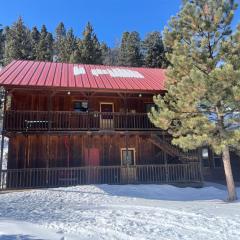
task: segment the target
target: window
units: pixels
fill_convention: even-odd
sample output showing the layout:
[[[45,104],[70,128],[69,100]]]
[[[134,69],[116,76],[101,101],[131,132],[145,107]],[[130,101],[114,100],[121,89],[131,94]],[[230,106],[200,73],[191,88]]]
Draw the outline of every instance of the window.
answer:
[[[145,110],[147,113],[151,111],[152,107],[155,107],[155,104],[153,103],[146,103],[145,106]]]
[[[122,148],[121,151],[121,157],[122,165],[135,165],[135,148]]]
[[[205,167],[209,167],[210,166],[209,159],[209,149],[207,148],[202,148],[202,158],[203,166]]]
[[[217,168],[221,168],[222,166],[222,157],[223,156],[219,155],[214,154],[213,157],[214,167]]]
[[[88,102],[86,101],[75,101],[74,104],[73,109],[74,107],[74,111],[81,112],[88,112]]]

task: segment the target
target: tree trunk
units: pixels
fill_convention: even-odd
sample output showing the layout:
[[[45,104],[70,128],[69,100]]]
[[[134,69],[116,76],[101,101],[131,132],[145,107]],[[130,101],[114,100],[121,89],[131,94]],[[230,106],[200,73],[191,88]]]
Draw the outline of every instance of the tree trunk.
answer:
[[[230,160],[229,146],[225,146],[223,150],[223,154],[222,156],[224,167],[224,168],[226,179],[228,194],[228,201],[232,201],[237,200],[237,196],[234,181],[232,171]]]

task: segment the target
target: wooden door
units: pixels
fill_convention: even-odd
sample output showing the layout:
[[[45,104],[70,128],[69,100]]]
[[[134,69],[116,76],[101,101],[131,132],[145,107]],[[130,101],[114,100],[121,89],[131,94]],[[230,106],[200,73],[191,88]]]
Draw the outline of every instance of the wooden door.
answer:
[[[99,182],[99,176],[100,176],[99,172],[99,168],[97,168],[100,164],[100,156],[99,149],[97,148],[90,148],[88,149],[86,148],[84,153],[85,157],[85,165],[90,167],[86,172],[86,182],[89,184],[98,184]]]
[[[135,148],[131,148],[125,149],[127,148],[122,148],[121,151],[121,165],[122,163],[121,172],[121,181],[124,183],[136,183],[137,179],[136,169],[135,162]]]
[[[100,113],[101,111],[100,120],[100,127],[104,129],[112,129],[114,127],[113,120],[114,104],[112,103],[100,103]]]
[[[86,147],[85,152],[85,165],[88,166],[99,166],[100,164],[100,156],[99,149],[97,148],[91,148],[87,149]]]

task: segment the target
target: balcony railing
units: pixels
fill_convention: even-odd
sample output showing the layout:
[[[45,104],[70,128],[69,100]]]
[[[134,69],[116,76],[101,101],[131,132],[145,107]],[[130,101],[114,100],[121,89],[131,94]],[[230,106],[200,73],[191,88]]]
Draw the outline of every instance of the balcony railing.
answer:
[[[48,187],[69,186],[85,184],[119,184],[162,183],[174,184],[177,183],[201,183],[202,181],[201,172],[199,163],[189,163],[187,164],[144,165],[128,166],[99,166],[93,167],[93,166],[65,168],[43,168],[13,169],[3,170],[0,179],[0,190],[9,189],[34,188]]]
[[[76,131],[99,130],[143,130],[159,130],[150,122],[148,118],[147,113],[122,113],[116,112],[112,113],[98,112],[88,112],[84,113],[80,112],[64,111],[6,111],[5,116],[5,120],[4,129],[7,131],[24,131],[28,132],[35,131]]]

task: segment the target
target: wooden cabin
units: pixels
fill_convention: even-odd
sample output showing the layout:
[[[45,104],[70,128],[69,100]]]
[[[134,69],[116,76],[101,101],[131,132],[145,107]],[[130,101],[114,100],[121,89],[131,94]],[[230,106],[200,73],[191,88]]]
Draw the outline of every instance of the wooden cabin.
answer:
[[[4,87],[6,94],[3,128],[3,136],[9,137],[8,170],[3,170],[5,181],[7,188],[56,186],[66,185],[108,183],[112,184],[135,183],[200,183],[202,179],[200,160],[195,152],[184,153],[177,148],[171,145],[171,138],[167,133],[153,125],[149,120],[147,114],[153,106],[153,96],[157,94],[164,94],[164,85],[165,75],[163,69],[136,68],[58,63],[29,61],[13,61],[0,72],[0,84]]]

